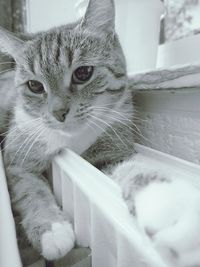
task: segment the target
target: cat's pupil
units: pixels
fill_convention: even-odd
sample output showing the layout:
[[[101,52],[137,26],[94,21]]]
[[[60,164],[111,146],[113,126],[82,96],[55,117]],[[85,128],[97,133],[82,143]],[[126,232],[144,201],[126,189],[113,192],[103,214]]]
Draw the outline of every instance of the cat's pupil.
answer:
[[[41,94],[45,92],[43,85],[43,84],[37,81],[33,80],[29,80],[27,83],[28,87],[33,93],[37,94]]]
[[[74,71],[72,78],[72,82],[78,84],[84,83],[84,82],[88,81],[91,77],[92,76],[94,67],[92,66],[82,66],[78,68]]]

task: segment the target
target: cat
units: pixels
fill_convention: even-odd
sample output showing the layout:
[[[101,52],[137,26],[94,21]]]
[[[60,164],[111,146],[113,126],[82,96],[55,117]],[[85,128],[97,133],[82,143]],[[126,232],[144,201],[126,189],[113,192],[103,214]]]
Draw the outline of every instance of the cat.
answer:
[[[0,51],[11,56],[16,61],[16,68],[10,79],[11,87],[0,87],[0,98],[5,99],[8,94],[6,106],[0,107],[0,114],[7,116],[5,120],[0,120],[2,124],[9,119],[9,126],[1,124],[1,129],[9,128],[4,145],[4,161],[13,210],[20,218],[22,227],[30,243],[46,260],[54,260],[62,257],[74,247],[75,237],[71,223],[67,217],[57,205],[48,182],[43,174],[49,167],[54,156],[58,154],[63,148],[70,148],[95,166],[101,169],[109,165],[114,165],[129,157],[134,151],[134,134],[132,120],[134,109],[132,102],[132,94],[128,87],[125,58],[117,35],[115,31],[115,9],[113,0],[90,0],[84,17],[80,21],[36,34],[32,37],[23,39],[5,30],[0,27]]]
[[[62,257],[72,249],[75,243],[75,236],[70,221],[57,205],[48,182],[43,173],[48,169],[54,156],[58,154],[63,148],[69,148],[81,155],[92,164],[102,170],[121,186],[125,200],[131,213],[136,217],[142,231],[146,233],[163,256],[175,266],[189,266],[199,264],[198,241],[195,237],[198,227],[198,208],[194,203],[199,202],[199,193],[187,183],[155,172],[142,165],[137,167],[134,160],[125,161],[134,153],[134,127],[132,119],[135,108],[132,101],[132,95],[129,89],[124,55],[114,28],[114,2],[110,0],[90,0],[86,13],[83,19],[75,23],[53,29],[31,36],[21,38],[1,28],[0,33],[0,51],[10,55],[16,61],[16,70],[0,76],[0,99],[5,100],[1,103],[0,112],[0,130],[5,133],[8,128],[4,146],[4,159],[13,209],[14,213],[20,218],[22,228],[34,248],[49,261]],[[181,213],[185,218],[182,222],[180,214],[175,210],[174,217],[168,216],[174,203],[188,204],[190,208]],[[167,210],[161,199],[164,194],[168,195],[170,200],[174,200]],[[186,226],[184,234],[189,234],[190,241],[184,239],[184,235],[174,229],[181,225]],[[180,187],[184,189],[183,194],[194,197],[185,198],[176,193]],[[162,225],[163,210],[166,216],[164,221],[170,228],[165,232],[166,225]],[[171,218],[176,221],[167,221],[166,218]],[[195,246],[195,250],[191,251],[190,246]],[[186,216],[191,209],[191,217]],[[191,228],[196,229],[191,235]],[[164,192],[161,197],[158,192]]]

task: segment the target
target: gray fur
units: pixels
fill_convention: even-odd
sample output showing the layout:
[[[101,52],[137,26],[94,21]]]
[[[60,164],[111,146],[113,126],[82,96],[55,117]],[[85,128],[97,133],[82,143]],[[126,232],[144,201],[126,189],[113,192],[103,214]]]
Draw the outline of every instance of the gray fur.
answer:
[[[41,237],[43,233],[50,230],[53,222],[63,222],[67,220],[56,203],[48,183],[42,174],[48,167],[53,157],[61,150],[66,147],[70,148],[80,154],[91,163],[100,168],[109,164],[116,164],[133,153],[133,134],[131,120],[133,112],[131,95],[127,88],[127,81],[125,59],[117,36],[114,30],[114,9],[112,0],[91,0],[85,16],[82,21],[38,34],[32,40],[22,41],[0,28],[0,49],[13,57],[16,61],[15,86],[11,85],[10,89],[11,97],[15,101],[8,101],[13,108],[13,114],[5,144],[5,153],[4,158],[13,208],[22,217],[22,225],[31,244],[41,253]],[[74,70],[81,65],[89,65],[94,66],[94,73],[91,79],[83,85],[73,85],[70,80]],[[42,82],[47,93],[41,95],[34,95],[28,88],[26,84],[27,80],[36,80]],[[53,111],[70,108],[65,121],[61,123],[55,119]],[[0,94],[5,94],[3,85],[0,89]],[[0,116],[0,123],[4,123]],[[2,113],[7,114],[5,109]]]

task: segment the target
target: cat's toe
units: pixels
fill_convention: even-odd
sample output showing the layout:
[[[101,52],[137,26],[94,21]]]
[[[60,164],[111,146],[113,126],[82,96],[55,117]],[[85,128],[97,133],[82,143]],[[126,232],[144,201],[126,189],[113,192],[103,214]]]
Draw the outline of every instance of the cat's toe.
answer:
[[[50,231],[46,231],[42,236],[41,242],[42,248],[42,255],[48,260],[54,260],[62,257],[68,253],[74,246],[75,238],[73,230],[71,224],[67,222],[60,223],[56,222],[58,223],[53,223]]]

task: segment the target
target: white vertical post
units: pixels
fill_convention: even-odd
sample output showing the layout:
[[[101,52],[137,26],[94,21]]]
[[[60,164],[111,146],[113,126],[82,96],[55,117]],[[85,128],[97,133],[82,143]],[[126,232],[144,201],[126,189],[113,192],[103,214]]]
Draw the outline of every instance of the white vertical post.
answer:
[[[53,187],[54,194],[57,202],[61,207],[62,205],[62,188],[61,171],[62,171],[56,163],[53,163],[52,169]]]
[[[22,267],[21,261],[18,249],[17,241],[16,237],[15,224],[13,217],[11,208],[9,195],[7,187],[6,179],[3,164],[2,157],[0,151],[0,266],[3,267]]]
[[[74,219],[75,217],[74,223],[74,227],[77,238],[77,241],[78,245],[85,247],[90,247],[91,245],[91,204],[88,198],[78,187],[79,186],[74,186]]]
[[[93,205],[92,214],[91,220],[92,220],[91,230],[92,234],[92,266],[99,267],[115,267],[119,266],[117,260],[117,245],[116,234],[114,225],[110,224],[109,221],[105,218],[105,214],[98,209],[100,208]]]

